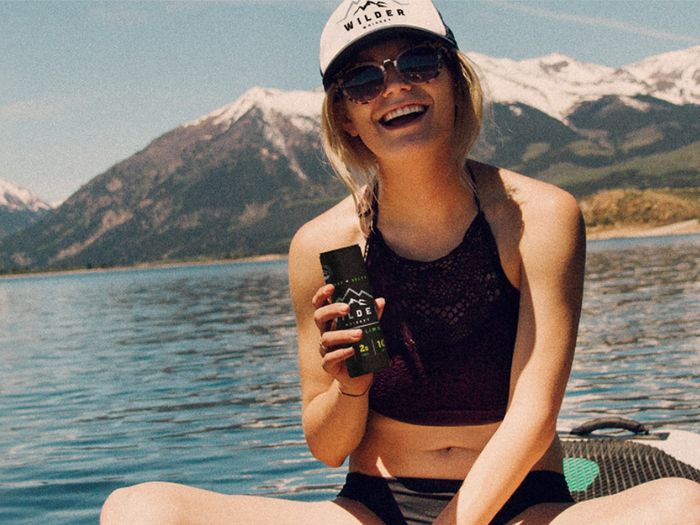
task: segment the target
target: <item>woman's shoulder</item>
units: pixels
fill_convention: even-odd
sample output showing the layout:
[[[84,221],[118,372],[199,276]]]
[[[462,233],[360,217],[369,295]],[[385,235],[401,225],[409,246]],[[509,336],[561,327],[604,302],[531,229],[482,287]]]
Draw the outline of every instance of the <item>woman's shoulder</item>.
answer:
[[[566,236],[574,235],[583,223],[581,211],[575,197],[565,190],[550,183],[505,170],[504,177],[514,189],[522,218],[525,233],[546,235],[553,239],[561,235]]]
[[[582,253],[585,245],[585,229],[581,212],[575,198],[568,192],[552,184],[529,177],[510,170],[478,163],[472,165],[483,210],[496,239],[505,269],[512,281],[520,283],[521,267],[543,264],[556,258],[567,259],[574,254]],[[545,252],[549,257],[542,257]]]
[[[546,230],[551,231],[556,229],[558,225],[569,226],[582,220],[577,200],[567,191],[550,183],[532,178],[508,169],[477,163],[473,163],[477,187],[485,213],[492,216],[496,222],[517,224],[521,235],[528,229]]]
[[[301,226],[292,238],[289,251],[289,259],[290,269],[297,268],[302,272],[305,268],[318,266],[318,255],[322,252],[361,242],[362,238],[354,202],[351,197],[347,197],[331,208],[310,220]]]

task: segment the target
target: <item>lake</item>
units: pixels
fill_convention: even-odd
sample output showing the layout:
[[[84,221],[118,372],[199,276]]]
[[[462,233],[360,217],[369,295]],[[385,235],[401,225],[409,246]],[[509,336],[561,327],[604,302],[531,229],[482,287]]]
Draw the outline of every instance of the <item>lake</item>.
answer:
[[[117,487],[149,480],[180,482],[223,492],[274,495],[312,501],[333,497],[344,478],[344,469],[329,469],[310,457],[300,427],[300,395],[297,382],[294,319],[288,293],[286,261],[42,275],[0,280],[0,523],[16,525],[42,523],[82,525],[95,523],[104,498]],[[599,415],[618,415],[637,419],[653,427],[668,426],[700,433],[700,235],[589,242],[586,290],[577,353],[559,423],[562,430]]]

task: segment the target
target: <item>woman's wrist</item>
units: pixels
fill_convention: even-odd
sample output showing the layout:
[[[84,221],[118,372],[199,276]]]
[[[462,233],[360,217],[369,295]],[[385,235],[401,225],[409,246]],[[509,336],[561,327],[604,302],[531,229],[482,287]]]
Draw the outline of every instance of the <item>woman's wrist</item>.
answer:
[[[359,398],[363,397],[367,395],[371,387],[371,382],[362,393],[355,393],[344,390],[341,386],[340,382],[336,380],[335,383],[336,388],[341,395],[348,397],[355,398]]]

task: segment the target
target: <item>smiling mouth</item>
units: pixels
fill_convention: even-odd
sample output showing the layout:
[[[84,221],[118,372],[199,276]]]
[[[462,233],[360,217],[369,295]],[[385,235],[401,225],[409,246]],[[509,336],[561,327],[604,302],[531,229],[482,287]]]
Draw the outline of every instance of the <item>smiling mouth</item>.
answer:
[[[380,119],[381,124],[386,127],[398,127],[414,121],[421,117],[428,110],[427,106],[416,104],[395,109],[389,112]]]

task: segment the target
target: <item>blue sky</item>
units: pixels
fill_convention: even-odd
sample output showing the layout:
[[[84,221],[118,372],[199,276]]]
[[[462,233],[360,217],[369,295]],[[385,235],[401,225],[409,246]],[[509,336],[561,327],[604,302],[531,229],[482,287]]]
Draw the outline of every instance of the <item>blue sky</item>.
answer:
[[[327,17],[338,3],[334,0],[252,0],[155,2],[79,1],[0,1],[0,177],[24,186],[51,202],[63,200],[96,175],[139,150],[164,133],[232,101],[253,85],[286,89],[316,89],[320,84],[318,73],[318,37]],[[521,60],[557,51],[583,61],[618,67],[655,54],[700,45],[700,2],[687,0],[597,1],[434,0],[464,50]]]

